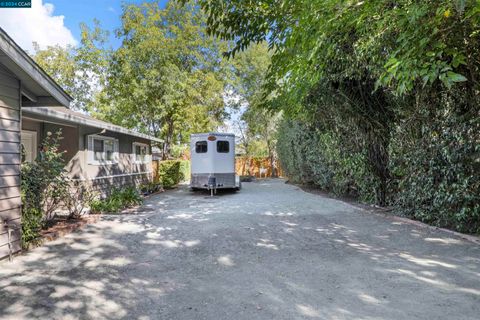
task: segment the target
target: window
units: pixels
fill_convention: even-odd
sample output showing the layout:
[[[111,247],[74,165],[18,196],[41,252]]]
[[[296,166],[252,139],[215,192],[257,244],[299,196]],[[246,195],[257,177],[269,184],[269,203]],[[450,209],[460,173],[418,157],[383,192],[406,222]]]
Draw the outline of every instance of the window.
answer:
[[[22,130],[21,133],[21,161],[24,162],[32,162],[36,159],[37,153],[37,133],[34,131],[28,131]]]
[[[94,143],[94,160],[97,161],[113,161],[114,159],[114,141],[110,140],[93,139]]]
[[[207,141],[198,141],[197,143],[196,141],[195,147],[196,153],[207,153],[208,149]]]
[[[148,145],[139,143],[133,143],[133,147],[134,159],[136,163],[145,163],[149,161]]]
[[[227,141],[217,141],[217,152],[220,153],[229,153],[229,142]]]
[[[110,137],[98,136],[92,135],[88,137],[88,150],[89,164],[101,165],[102,164],[113,164],[118,162],[118,140]]]

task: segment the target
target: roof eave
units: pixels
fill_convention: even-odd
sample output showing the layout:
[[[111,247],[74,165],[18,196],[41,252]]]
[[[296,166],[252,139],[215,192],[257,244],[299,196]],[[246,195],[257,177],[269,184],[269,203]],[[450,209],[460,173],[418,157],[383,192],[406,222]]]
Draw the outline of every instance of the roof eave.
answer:
[[[8,66],[10,61],[19,69],[21,70],[54,98],[58,103],[60,105],[68,107],[73,98],[60,87],[36,62],[11,38],[8,35],[4,30],[0,28],[0,49],[4,54],[8,61],[1,61]],[[34,101],[28,106],[40,106]],[[44,99],[48,97],[40,97]]]
[[[140,133],[115,125],[103,122],[97,121],[93,119],[91,120],[60,112],[51,109],[45,108],[23,108],[23,114],[27,116],[30,115],[30,117],[35,116],[43,116],[43,117],[66,122],[100,129],[104,129],[109,131],[128,135],[137,137],[160,143],[164,142],[163,140],[155,137]]]

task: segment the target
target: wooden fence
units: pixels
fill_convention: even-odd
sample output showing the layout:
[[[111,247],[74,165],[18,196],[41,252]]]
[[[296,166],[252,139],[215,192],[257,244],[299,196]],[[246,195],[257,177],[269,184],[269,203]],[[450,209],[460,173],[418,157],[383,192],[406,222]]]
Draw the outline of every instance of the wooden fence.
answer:
[[[236,174],[240,176],[253,175],[251,176],[260,177],[260,168],[265,170],[261,176],[264,177],[271,177],[272,173],[272,167],[270,163],[270,159],[267,157],[236,157],[235,162],[235,166]],[[158,173],[159,160],[152,161],[153,179],[156,183],[159,180]],[[277,166],[276,169],[278,177],[283,177],[283,172],[279,166]]]
[[[260,170],[263,169],[266,171],[262,171],[262,177],[271,177],[273,169],[271,165],[270,159],[267,157],[236,157],[235,161],[236,163],[236,174],[240,176],[251,175],[256,177],[260,177]],[[282,177],[283,173],[280,167],[277,164],[276,168],[277,176]]]
[[[156,183],[160,182],[159,181],[159,174],[158,169],[160,160],[152,160],[152,171],[153,181]]]

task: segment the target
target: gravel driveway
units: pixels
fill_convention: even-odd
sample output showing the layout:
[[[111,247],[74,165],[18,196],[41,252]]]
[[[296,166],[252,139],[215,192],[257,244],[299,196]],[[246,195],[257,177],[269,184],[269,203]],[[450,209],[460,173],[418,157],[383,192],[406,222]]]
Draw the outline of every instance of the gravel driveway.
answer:
[[[306,193],[280,180],[267,180],[262,182],[246,183],[242,191],[210,198],[203,194],[193,194],[185,188],[160,194],[149,199],[136,215],[104,216],[100,222],[16,258],[14,263],[0,262],[0,319],[263,319],[480,319],[480,247],[438,231],[421,229],[366,212],[342,202]]]

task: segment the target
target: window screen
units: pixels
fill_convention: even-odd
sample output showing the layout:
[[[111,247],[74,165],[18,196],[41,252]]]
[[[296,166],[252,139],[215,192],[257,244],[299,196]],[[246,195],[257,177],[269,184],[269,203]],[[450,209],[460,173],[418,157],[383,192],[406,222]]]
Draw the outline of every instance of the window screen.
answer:
[[[118,140],[109,137],[105,137],[89,135],[88,138],[88,163],[93,165],[110,164],[114,164],[118,162]]]
[[[113,159],[114,149],[114,141],[110,140],[104,140],[104,154],[105,160],[110,161],[114,160]]]
[[[96,139],[95,140],[94,138],[93,143],[94,159],[100,161],[100,160],[104,160],[104,140]]]
[[[206,153],[208,149],[207,146],[207,141],[198,141],[197,143],[196,141],[195,149],[196,153]]]
[[[217,152],[220,153],[228,153],[229,151],[229,142],[227,141],[217,141]]]
[[[135,144],[135,161],[138,162],[146,162],[147,160],[147,147],[148,146]]]

